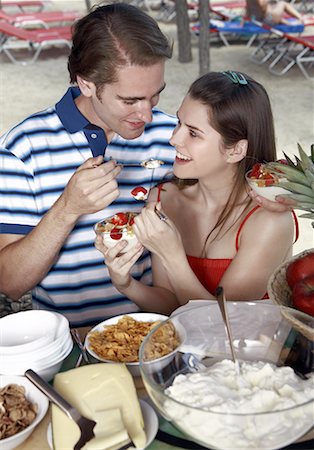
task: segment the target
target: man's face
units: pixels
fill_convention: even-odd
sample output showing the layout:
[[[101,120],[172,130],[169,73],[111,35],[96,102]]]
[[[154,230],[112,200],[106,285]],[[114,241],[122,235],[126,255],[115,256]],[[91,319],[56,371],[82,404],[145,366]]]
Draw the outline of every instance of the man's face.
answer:
[[[111,84],[106,84],[97,96],[95,85],[92,90],[92,94],[89,98],[89,103],[85,105],[83,113],[90,121],[104,129],[109,142],[115,133],[126,139],[134,139],[140,136],[144,130],[144,126],[152,121],[152,109],[158,102],[161,91],[165,88],[164,75],[165,62],[163,60],[149,67],[136,66],[127,66],[118,70],[117,75],[117,81]]]

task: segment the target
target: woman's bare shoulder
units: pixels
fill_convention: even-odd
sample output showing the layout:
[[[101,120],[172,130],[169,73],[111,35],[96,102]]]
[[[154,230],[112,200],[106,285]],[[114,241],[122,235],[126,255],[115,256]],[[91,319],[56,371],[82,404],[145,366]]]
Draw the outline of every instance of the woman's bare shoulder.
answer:
[[[244,227],[248,233],[254,233],[255,236],[259,229],[262,234],[266,234],[277,235],[277,233],[286,234],[290,235],[294,230],[295,227],[293,215],[291,211],[277,212],[273,212],[261,207],[256,210],[246,222],[245,227]]]

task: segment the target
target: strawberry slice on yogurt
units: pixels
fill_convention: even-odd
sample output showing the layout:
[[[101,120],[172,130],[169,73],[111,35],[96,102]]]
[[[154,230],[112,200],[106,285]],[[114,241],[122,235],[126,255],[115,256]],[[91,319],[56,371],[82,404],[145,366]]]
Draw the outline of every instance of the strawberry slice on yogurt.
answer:
[[[139,187],[135,187],[131,192],[131,195],[137,200],[142,201],[146,200],[148,196],[148,192],[146,188],[142,186],[137,186]]]
[[[119,212],[99,222],[95,225],[94,229],[97,234],[99,233],[102,235],[104,244],[109,248],[114,247],[119,240],[124,240],[128,242],[128,245],[120,253],[125,253],[136,245],[138,241],[133,230],[134,218],[138,213],[136,212]]]

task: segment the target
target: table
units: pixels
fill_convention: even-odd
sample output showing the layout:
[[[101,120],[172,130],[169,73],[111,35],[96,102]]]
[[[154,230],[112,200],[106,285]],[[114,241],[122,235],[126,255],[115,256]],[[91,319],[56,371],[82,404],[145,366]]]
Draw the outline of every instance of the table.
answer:
[[[42,421],[36,428],[29,438],[16,448],[16,450],[50,450],[47,439],[47,428],[51,420],[51,406],[49,409],[45,417]],[[314,427],[312,430],[295,444],[285,447],[285,449],[314,450]],[[194,443],[194,447],[180,447],[176,445],[170,445],[157,439],[155,439],[153,443],[148,446],[146,450],[181,450],[184,448],[188,448],[201,449],[202,447]],[[182,439],[184,436],[169,423],[166,420],[159,416],[159,424],[160,430],[164,431],[174,436]],[[71,353],[66,360],[65,360],[61,370],[67,370],[74,367],[76,361],[79,353],[78,349],[75,345]],[[147,401],[151,404],[149,400],[144,386],[141,377],[134,377],[134,381],[139,397]],[[84,340],[86,335],[90,328],[80,328],[79,332],[81,339]],[[302,441],[305,444],[301,444]]]

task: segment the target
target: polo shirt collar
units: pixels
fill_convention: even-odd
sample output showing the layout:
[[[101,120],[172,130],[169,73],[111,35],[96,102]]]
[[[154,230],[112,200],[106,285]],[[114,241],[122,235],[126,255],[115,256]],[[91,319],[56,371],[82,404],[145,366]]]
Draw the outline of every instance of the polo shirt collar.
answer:
[[[103,129],[89,122],[85,116],[80,112],[76,105],[75,100],[81,93],[79,87],[70,87],[60,101],[56,105],[56,111],[61,122],[68,133],[74,133],[83,131],[89,144],[91,150],[94,157],[101,155],[104,156],[108,144],[106,136]]]
[[[59,117],[62,123],[66,130],[70,133],[74,133],[82,130],[91,123],[81,114],[75,103],[75,99],[81,94],[79,87],[70,87],[65,94],[61,99],[56,105],[56,110]]]

